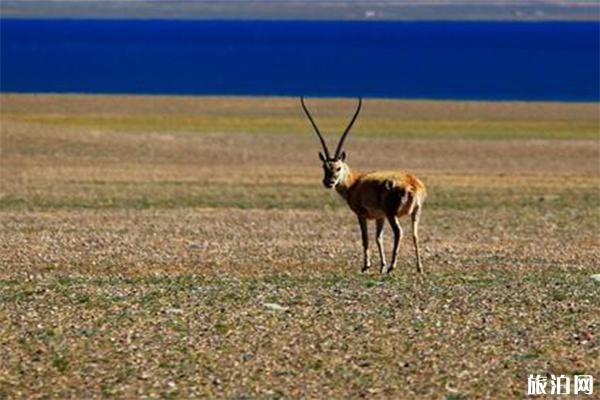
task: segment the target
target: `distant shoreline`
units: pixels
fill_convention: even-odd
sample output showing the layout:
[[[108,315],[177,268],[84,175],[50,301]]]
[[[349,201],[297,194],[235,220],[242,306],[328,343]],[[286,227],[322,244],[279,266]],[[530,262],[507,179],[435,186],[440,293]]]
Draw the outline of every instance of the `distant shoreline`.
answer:
[[[600,24],[600,20],[582,19],[573,20],[563,19],[496,19],[492,18],[486,19],[441,19],[437,18],[423,19],[354,19],[332,18],[311,19],[307,18],[279,18],[275,19],[255,18],[212,18],[190,17],[183,18],[147,17],[112,16],[107,17],[97,16],[72,17],[64,16],[28,16],[6,15],[0,13],[0,20],[7,21],[47,21],[51,22],[62,21],[72,21],[76,22],[87,21],[107,22],[114,21],[157,22],[182,22],[187,23],[191,22],[214,23],[228,22],[237,23],[284,23],[286,22],[297,23],[372,23],[376,24],[383,23],[404,23],[408,24],[413,23],[417,24],[426,23],[463,23],[467,24],[471,23],[504,24],[575,24],[579,23],[584,24],[590,24],[596,22]]]
[[[565,1],[543,2],[526,0],[518,2],[504,1],[489,2],[478,0],[464,0],[459,3],[442,1],[429,1],[425,3],[408,0],[391,0],[379,5],[367,0],[295,2],[278,2],[266,0],[232,0],[226,1],[208,0],[192,2],[181,0],[159,0],[130,2],[122,0],[112,0],[108,8],[106,2],[98,0],[56,0],[51,2],[40,0],[32,0],[25,2],[17,0],[3,0],[0,12],[0,17],[25,18],[77,18],[126,19],[192,19],[207,20],[222,19],[245,20],[277,20],[288,19],[311,20],[402,21],[443,20],[453,21],[486,20],[519,21],[600,21],[600,5],[586,1]]]
[[[127,98],[144,100],[149,99],[168,99],[183,100],[204,99],[209,100],[213,99],[222,100],[230,99],[235,100],[279,100],[299,99],[300,96],[285,94],[177,94],[151,93],[109,92],[48,92],[4,91],[0,89],[0,97],[21,97],[72,98],[106,98],[123,99]],[[436,98],[422,98],[371,96],[360,96],[365,100],[380,102],[390,102],[424,104],[430,103],[447,104],[504,104],[508,106],[513,105],[548,105],[597,106],[600,101],[588,100],[542,100],[508,99]],[[351,100],[356,96],[322,95],[311,95],[306,97],[324,101]]]

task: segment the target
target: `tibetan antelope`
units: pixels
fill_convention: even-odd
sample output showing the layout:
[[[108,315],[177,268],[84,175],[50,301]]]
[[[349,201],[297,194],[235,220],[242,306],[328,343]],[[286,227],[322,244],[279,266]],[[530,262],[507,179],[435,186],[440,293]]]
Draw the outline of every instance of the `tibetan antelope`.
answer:
[[[333,156],[331,155],[323,137],[306,106],[302,96],[301,105],[320,141],[323,149],[323,153],[319,152],[319,157],[322,162],[324,177],[322,182],[325,187],[330,189],[334,188],[346,201],[351,209],[357,216],[361,231],[364,256],[363,272],[367,271],[371,265],[369,249],[367,220],[374,219],[376,223],[376,242],[378,247],[381,263],[381,273],[387,274],[395,268],[397,261],[398,249],[402,234],[402,229],[399,223],[399,218],[410,214],[412,222],[412,233],[416,259],[416,266],[419,273],[423,272],[418,239],[418,226],[423,205],[426,195],[425,185],[417,178],[404,172],[396,171],[379,171],[363,173],[351,169],[345,161],[346,155],[343,149],[344,142],[356,119],[361,109],[363,99],[359,98],[357,108],[351,120],[342,135]],[[394,241],[391,264],[386,264],[383,243],[383,229],[386,218],[390,224],[394,234]]]

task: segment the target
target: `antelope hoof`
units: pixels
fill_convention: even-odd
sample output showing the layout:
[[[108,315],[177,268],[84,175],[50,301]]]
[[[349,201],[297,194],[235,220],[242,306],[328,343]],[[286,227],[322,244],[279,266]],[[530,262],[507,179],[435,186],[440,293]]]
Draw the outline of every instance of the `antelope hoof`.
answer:
[[[362,273],[366,273],[370,268],[370,265],[364,265],[361,270]]]
[[[381,269],[381,274],[388,275],[392,271],[394,267],[390,265],[391,266],[387,266],[383,265]]]

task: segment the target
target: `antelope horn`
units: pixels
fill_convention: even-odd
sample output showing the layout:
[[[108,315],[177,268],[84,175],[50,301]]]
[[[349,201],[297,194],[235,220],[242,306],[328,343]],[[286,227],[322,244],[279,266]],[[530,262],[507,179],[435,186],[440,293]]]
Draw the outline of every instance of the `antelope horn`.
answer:
[[[312,125],[321,143],[327,159],[331,159],[330,154],[326,144],[318,128],[306,106],[304,102],[304,99],[302,95],[301,100],[302,107],[305,113]]]
[[[356,110],[349,124],[343,134],[338,144],[335,155],[335,158],[339,157],[340,154],[342,150],[343,145],[347,135],[351,129],[361,109],[362,103],[362,99],[360,96],[358,99],[358,105]]]

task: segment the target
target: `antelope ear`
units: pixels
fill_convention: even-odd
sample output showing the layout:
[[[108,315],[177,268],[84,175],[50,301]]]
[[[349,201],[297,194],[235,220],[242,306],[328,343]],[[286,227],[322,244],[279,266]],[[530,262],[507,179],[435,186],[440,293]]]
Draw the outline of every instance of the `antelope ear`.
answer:
[[[343,161],[346,159],[346,155],[345,151],[342,151],[342,152],[340,156],[340,160]]]
[[[319,157],[321,161],[325,162],[326,160],[324,156],[320,151],[319,153]]]

